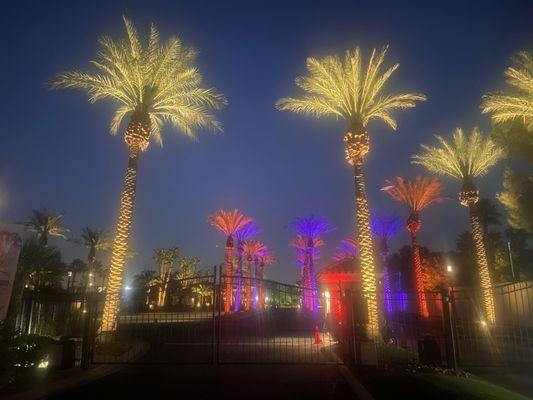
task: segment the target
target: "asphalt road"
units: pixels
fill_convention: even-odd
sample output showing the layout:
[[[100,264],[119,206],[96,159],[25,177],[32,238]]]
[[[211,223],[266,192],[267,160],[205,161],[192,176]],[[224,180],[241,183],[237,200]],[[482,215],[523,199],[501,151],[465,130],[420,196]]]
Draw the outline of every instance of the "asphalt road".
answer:
[[[293,400],[302,399],[358,399],[342,376],[338,366],[334,365],[225,365],[219,366],[203,365],[180,366],[158,365],[129,366],[113,374],[51,398],[56,400],[67,399],[141,398],[158,399],[175,398],[190,399],[265,399],[274,400],[289,399]]]

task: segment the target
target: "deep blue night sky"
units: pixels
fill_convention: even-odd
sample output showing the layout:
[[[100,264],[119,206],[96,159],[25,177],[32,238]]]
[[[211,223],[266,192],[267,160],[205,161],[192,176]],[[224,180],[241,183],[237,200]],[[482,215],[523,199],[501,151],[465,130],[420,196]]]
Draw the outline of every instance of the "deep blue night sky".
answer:
[[[305,71],[305,57],[340,52],[359,44],[366,53],[373,47],[391,44],[388,61],[401,63],[391,86],[425,93],[429,100],[398,115],[399,129],[394,133],[380,123],[371,123],[372,149],[366,166],[370,206],[379,210],[397,210],[403,217],[407,212],[379,191],[385,179],[401,175],[412,177],[423,171],[410,165],[408,157],[419,149],[419,143],[431,143],[434,132],[448,134],[457,126],[469,128],[475,123],[488,130],[489,120],[479,112],[480,97],[485,91],[499,87],[510,55],[522,49],[533,50],[533,2],[448,1],[415,3],[401,2],[260,2],[197,1],[13,2],[4,5],[0,18],[1,41],[0,74],[2,81],[0,132],[0,219],[5,222],[24,221],[33,209],[43,207],[66,214],[66,224],[76,236],[84,226],[113,231],[128,153],[122,139],[108,134],[112,103],[89,104],[84,93],[69,91],[49,92],[44,83],[62,70],[87,66],[97,52],[99,35],[123,36],[122,13],[131,18],[142,32],[154,21],[165,38],[173,34],[200,50],[198,62],[207,84],[226,94],[230,105],[218,114],[225,127],[223,135],[202,134],[197,144],[166,129],[164,149],[153,146],[140,158],[138,190],[132,246],[140,254],[129,264],[129,274],[150,265],[152,248],[177,244],[186,255],[198,255],[206,267],[222,261],[224,238],[205,222],[208,214],[219,208],[238,208],[254,217],[262,230],[260,238],[274,250],[281,262],[267,273],[270,278],[295,281],[299,269],[291,264],[292,250],[286,245],[292,235],[288,226],[293,217],[313,213],[326,217],[338,229],[326,237],[324,256],[330,255],[339,240],[353,232],[353,174],[343,157],[343,125],[333,120],[317,120],[274,110],[274,102],[280,97],[295,93],[294,78]],[[446,191],[453,199],[424,211],[420,242],[442,250],[453,248],[456,235],[467,227],[466,211],[455,201],[459,184],[445,179]],[[478,182],[482,195],[493,197],[501,184],[501,166]],[[85,251],[55,240],[51,241],[65,249],[65,258],[85,257]],[[395,247],[407,241],[406,231],[394,241]]]

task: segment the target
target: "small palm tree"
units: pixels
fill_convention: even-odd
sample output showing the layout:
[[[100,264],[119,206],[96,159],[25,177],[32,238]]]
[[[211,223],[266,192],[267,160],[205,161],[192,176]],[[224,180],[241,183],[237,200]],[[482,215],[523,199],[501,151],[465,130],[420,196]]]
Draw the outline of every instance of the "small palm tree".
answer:
[[[340,261],[346,259],[354,259],[358,257],[359,250],[358,249],[358,244],[357,237],[354,235],[350,237],[341,241],[337,247],[335,252],[332,258],[335,261]]]
[[[474,183],[475,178],[483,175],[504,156],[504,152],[488,137],[484,137],[480,130],[476,126],[468,137],[460,127],[456,129],[451,140],[447,140],[436,134],[439,145],[435,147],[422,145],[423,150],[420,154],[413,156],[412,163],[424,166],[428,171],[442,175],[446,175],[460,180],[462,185],[459,197],[460,203],[469,208],[471,230],[475,242],[477,263],[483,296],[483,304],[484,314],[489,322],[495,322],[495,313],[491,279],[488,264],[484,241],[483,232],[481,227],[477,205],[479,198],[479,192]]]
[[[36,233],[37,238],[40,242],[42,244],[46,246],[48,244],[48,240],[50,236],[60,237],[66,240],[69,230],[62,226],[64,215],[60,214],[52,214],[46,209],[41,210],[33,210],[31,216],[25,224],[26,229],[32,232]]]
[[[166,249],[160,248],[154,250],[153,258],[159,266],[159,276],[161,283],[159,290],[158,297],[158,307],[164,307],[166,301],[168,289],[168,285],[170,280],[171,275],[171,271],[174,264],[180,257],[180,252],[178,247],[174,246]]]
[[[299,266],[301,271],[301,284],[304,288],[308,287],[307,270],[307,266],[308,262],[307,257],[308,245],[307,247],[308,241],[304,236],[298,234],[298,235],[289,242],[289,246],[294,247],[295,249],[295,259],[294,264]],[[323,240],[319,237],[313,238],[312,254],[313,262],[317,262],[320,258],[320,252],[319,248],[324,244]]]
[[[148,38],[145,42],[139,37],[132,22],[124,17],[127,39],[118,41],[105,36],[100,39],[101,50],[98,59],[92,62],[97,72],[70,71],[59,74],[50,86],[54,89],[69,88],[80,89],[88,93],[91,103],[108,98],[118,105],[111,123],[111,133],[118,134],[124,120],[129,119],[123,134],[129,151],[129,158],[120,205],[120,209],[115,240],[113,246],[103,316],[102,331],[115,330],[119,299],[135,201],[137,176],[137,159],[140,152],[145,151],[152,140],[162,146],[161,127],[165,124],[169,124],[190,138],[196,138],[196,130],[201,127],[218,131],[222,128],[210,110],[219,108],[226,104],[225,98],[213,90],[200,87],[202,78],[194,63],[196,51],[183,45],[177,37],[173,37],[167,43],[161,44],[156,26],[151,26]]]
[[[520,120],[530,128],[533,128],[533,54],[523,51],[512,58],[513,66],[507,68],[504,74],[506,78],[506,82],[510,87],[510,91],[506,93],[501,92],[488,94],[483,97],[482,112],[492,114],[493,121],[497,123],[502,123],[514,120]]]
[[[410,214],[407,220],[406,227],[410,234],[412,245],[412,254],[414,277],[420,315],[427,318],[429,315],[425,293],[424,280],[419,246],[417,242],[416,235],[421,226],[420,212],[434,202],[438,202],[443,200],[441,193],[442,188],[440,182],[436,179],[431,179],[423,177],[418,177],[411,181],[401,177],[397,177],[395,181],[387,180],[387,185],[382,190],[398,201],[408,206]]]
[[[297,234],[305,241],[305,260],[303,281],[304,289],[304,305],[310,310],[314,312],[318,312],[318,299],[316,291],[317,287],[316,282],[314,262],[315,248],[315,240],[326,234],[336,229],[328,224],[325,218],[310,215],[309,217],[297,217],[292,223],[292,227]]]
[[[242,279],[242,272],[244,248],[244,242],[259,234],[259,230],[253,220],[234,233],[237,240],[237,269],[236,273],[237,277],[237,283],[236,288],[234,309],[237,313],[239,311],[241,303]]]
[[[264,304],[265,300],[264,293],[264,287],[263,283],[264,277],[264,267],[268,265],[274,265],[277,261],[272,252],[272,251],[265,246],[265,248],[259,257],[259,267],[257,272],[257,276],[259,280],[258,299],[258,306],[260,310],[264,310]]]
[[[252,279],[257,276],[258,269],[259,265],[259,260],[262,254],[268,251],[267,247],[261,242],[256,240],[249,240],[244,242],[243,249],[244,247],[244,255],[246,258],[247,271],[246,272],[245,308],[248,312],[252,306],[252,301],[255,297],[252,292]],[[254,269],[252,272],[252,260],[254,263]]]
[[[414,107],[416,102],[425,100],[425,95],[414,93],[387,93],[385,89],[387,82],[400,64],[384,69],[384,62],[387,51],[387,46],[380,50],[373,49],[367,65],[363,67],[363,59],[359,46],[355,50],[346,52],[344,58],[337,56],[328,56],[321,59],[307,58],[308,75],[296,78],[296,84],[305,94],[299,98],[284,98],[277,102],[277,109],[320,117],[332,116],[345,122],[347,127],[344,137],[346,159],[354,168],[356,207],[355,219],[360,250],[363,290],[367,299],[368,309],[369,334],[375,336],[379,333],[378,311],[376,295],[373,246],[370,227],[370,212],[368,204],[363,168],[364,159],[370,148],[370,140],[367,128],[369,122],[373,120],[382,120],[393,129],[396,129],[396,123],[392,116],[393,111]]]
[[[236,209],[232,211],[220,210],[216,213],[209,216],[207,220],[209,224],[215,227],[227,237],[226,244],[225,263],[226,261],[226,285],[225,312],[229,313],[231,309],[232,291],[231,280],[231,276],[233,272],[233,247],[234,249],[233,235],[253,220],[252,218],[244,216],[239,210]]]
[[[77,239],[74,240],[75,243],[88,249],[89,250],[87,258],[89,266],[89,275],[91,278],[93,273],[94,274],[97,267],[96,259],[96,255],[97,251],[106,251],[111,249],[111,242],[109,238],[109,233],[104,230],[93,230],[88,227],[83,228],[81,236]],[[87,284],[91,285],[95,283],[91,280],[92,281]]]
[[[395,215],[381,215],[373,214],[371,220],[371,228],[373,236],[379,241],[379,251],[382,262],[383,272],[383,286],[385,294],[385,308],[388,313],[393,312],[393,306],[391,288],[391,282],[389,270],[387,263],[388,263],[389,251],[388,240],[400,230],[403,225],[399,217]]]

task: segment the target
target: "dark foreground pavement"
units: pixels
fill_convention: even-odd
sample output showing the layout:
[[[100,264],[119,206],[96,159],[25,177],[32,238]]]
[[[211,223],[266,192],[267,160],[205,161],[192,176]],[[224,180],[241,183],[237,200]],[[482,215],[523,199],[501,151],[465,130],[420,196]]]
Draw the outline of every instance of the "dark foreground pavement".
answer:
[[[204,365],[177,366],[171,365],[140,365],[126,367],[110,375],[49,398],[56,399],[104,399],[119,394],[121,398],[136,398],[143,397],[153,399],[179,398],[212,399],[267,399],[271,400],[290,399],[358,399],[348,382],[343,377],[341,366],[333,365],[224,365],[220,366]]]

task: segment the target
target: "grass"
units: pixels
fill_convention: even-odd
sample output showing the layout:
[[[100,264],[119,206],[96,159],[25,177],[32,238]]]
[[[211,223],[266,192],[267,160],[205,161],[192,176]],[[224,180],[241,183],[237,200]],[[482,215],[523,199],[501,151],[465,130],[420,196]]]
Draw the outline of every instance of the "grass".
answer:
[[[365,386],[374,396],[376,400],[395,398],[400,398],[408,396],[410,400],[424,399],[441,400],[526,400],[530,398],[475,377],[461,377],[436,373],[415,373],[374,370],[372,371],[362,371],[356,374]]]

